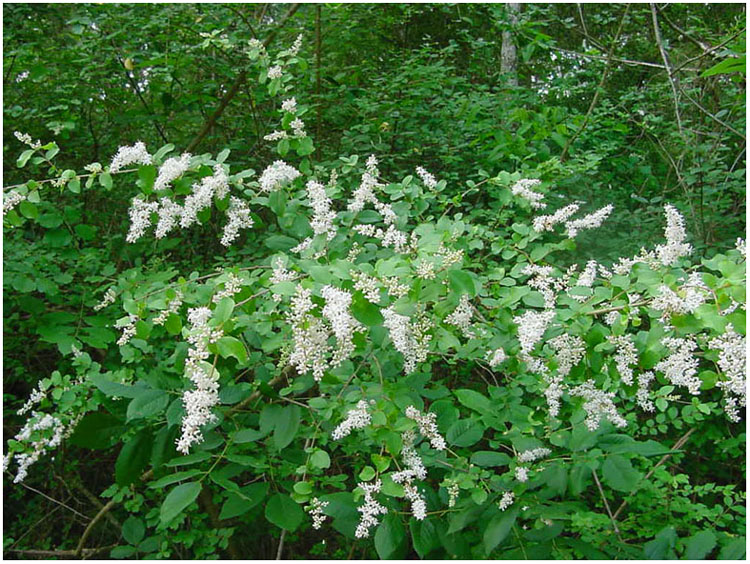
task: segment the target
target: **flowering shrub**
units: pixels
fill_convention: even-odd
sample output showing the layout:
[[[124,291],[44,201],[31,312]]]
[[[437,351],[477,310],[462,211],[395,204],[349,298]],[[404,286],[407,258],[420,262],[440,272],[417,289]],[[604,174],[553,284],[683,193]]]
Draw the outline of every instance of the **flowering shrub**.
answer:
[[[123,272],[85,307],[114,317],[122,365],[105,371],[78,337],[58,341],[61,351],[74,356],[75,376],[58,373],[42,380],[22,411],[30,420],[7,446],[3,467],[19,482],[67,438],[78,447],[100,448],[122,443],[115,465],[115,485],[105,493],[116,502],[130,500],[130,529],[112,556],[170,556],[190,518],[201,519],[195,501],[215,509],[213,546],[228,547],[243,524],[265,519],[285,535],[310,529],[372,543],[379,556],[540,558],[705,556],[717,545],[729,555],[738,549],[729,521],[743,519],[740,493],[725,491],[730,519],[706,513],[680,530],[659,526],[656,538],[645,536],[637,521],[643,498],[664,483],[664,461],[684,456],[681,447],[649,438],[668,426],[694,433],[708,420],[721,420],[728,438],[737,433],[745,405],[745,243],[707,260],[694,257],[680,212],[668,203],[664,208],[664,242],[608,265],[592,259],[580,266],[566,258],[583,232],[599,227],[616,209],[583,210],[584,203],[548,201],[555,182],[502,172],[484,181],[497,206],[493,222],[470,221],[440,196],[446,184],[424,168],[383,174],[377,156],[343,156],[333,168],[313,163],[314,146],[302,120],[308,108],[292,96],[300,41],[273,59],[256,40],[246,51],[257,67],[259,85],[281,100],[279,128],[265,138],[276,147],[280,159],[254,170],[231,171],[228,149],[215,156],[178,154],[170,144],[152,152],[141,142],[121,147],[109,165],[91,164],[86,175],[55,167],[56,147],[18,136],[27,146],[18,165],[47,163],[54,181],[30,181],[5,193],[3,209],[6,228],[37,217],[35,205],[55,186],[73,191],[117,188],[131,194],[127,243],[135,245],[181,237],[186,229],[219,239],[223,247],[249,248],[241,259],[209,275],[167,269]],[[618,542],[589,544],[597,529],[614,533]]]

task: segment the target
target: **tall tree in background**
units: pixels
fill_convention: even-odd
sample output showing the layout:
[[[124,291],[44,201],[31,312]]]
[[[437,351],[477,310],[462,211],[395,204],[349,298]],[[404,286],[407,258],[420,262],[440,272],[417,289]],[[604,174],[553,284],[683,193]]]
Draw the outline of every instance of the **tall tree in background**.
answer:
[[[501,60],[501,72],[508,77],[508,84],[512,86],[518,86],[517,65],[517,55],[515,41],[513,36],[514,29],[517,25],[518,21],[518,14],[520,10],[520,3],[506,3],[508,26],[502,33]]]

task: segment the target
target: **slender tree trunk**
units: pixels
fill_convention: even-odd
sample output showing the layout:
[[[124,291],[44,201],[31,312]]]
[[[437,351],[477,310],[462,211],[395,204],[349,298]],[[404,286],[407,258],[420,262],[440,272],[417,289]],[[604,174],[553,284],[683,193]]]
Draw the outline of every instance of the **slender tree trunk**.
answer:
[[[501,72],[508,77],[508,84],[511,86],[518,86],[517,67],[517,54],[513,36],[513,29],[517,25],[520,8],[520,3],[507,3],[505,4],[511,29],[504,30],[502,34],[501,59]]]
[[[316,136],[315,140],[316,152],[316,156],[320,159],[320,147],[322,143],[321,134],[322,121],[321,78],[321,7],[319,3],[316,7],[315,28],[316,50],[316,101],[317,105],[316,112]]]

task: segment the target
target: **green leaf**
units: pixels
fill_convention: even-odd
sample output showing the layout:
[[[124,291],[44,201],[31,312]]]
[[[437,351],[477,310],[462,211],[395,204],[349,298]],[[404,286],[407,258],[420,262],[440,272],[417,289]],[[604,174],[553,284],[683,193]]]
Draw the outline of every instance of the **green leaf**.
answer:
[[[451,289],[458,295],[467,294],[471,297],[476,296],[474,282],[471,276],[467,272],[459,270],[451,270],[448,274]]]
[[[30,202],[25,200],[19,203],[19,210],[22,215],[27,218],[31,219],[35,219],[39,217],[39,212],[37,206]]]
[[[721,551],[719,552],[718,559],[723,560],[740,560],[745,558],[747,542],[744,536],[730,542],[722,547]]]
[[[247,363],[247,352],[243,343],[237,338],[229,336],[225,336],[220,338],[217,344],[219,355],[223,358],[233,357],[241,364]]]
[[[235,306],[235,301],[228,297],[224,297],[218,304],[213,313],[212,317],[219,323],[223,323],[227,321],[230,317],[233,311]]]
[[[169,395],[162,390],[149,390],[133,399],[128,406],[127,411],[127,420],[130,421],[135,419],[146,418],[163,412],[166,408],[169,402]]]
[[[470,419],[463,419],[455,422],[447,431],[446,438],[449,444],[461,447],[467,447],[473,445],[481,439],[483,434],[483,428],[478,422]]]
[[[204,461],[211,457],[210,453],[205,451],[198,451],[185,456],[176,457],[165,464],[165,466],[170,467],[184,466]]]
[[[23,168],[34,153],[35,151],[32,149],[28,149],[23,151],[20,155],[17,160],[17,165],[19,168]]]
[[[668,554],[674,547],[677,539],[677,535],[673,527],[666,527],[659,532],[653,540],[644,545],[644,555],[646,559],[659,560],[670,559],[674,557]]]
[[[159,479],[149,483],[147,487],[154,489],[161,489],[167,486],[193,477],[197,475],[203,474],[203,472],[197,469],[191,469],[170,474]]]
[[[99,177],[99,182],[102,187],[106,190],[110,190],[113,185],[111,174],[107,172],[103,172]]]
[[[239,430],[234,433],[232,438],[233,442],[240,444],[252,442],[264,437],[269,433],[249,428]]]
[[[499,452],[489,451],[477,451],[471,455],[471,463],[477,466],[484,467],[491,467],[506,466],[510,464],[511,459],[507,454]]]
[[[145,388],[132,386],[110,381],[102,374],[89,376],[89,378],[96,387],[106,395],[111,397],[116,396],[116,397],[135,398],[142,394]]]
[[[325,451],[319,449],[312,453],[310,460],[310,464],[314,467],[321,469],[325,469],[330,467],[331,461],[329,454]]]
[[[279,451],[288,445],[294,438],[298,430],[300,421],[300,408],[296,405],[286,405],[280,410],[275,423],[273,439],[276,447]]]
[[[277,493],[271,497],[266,505],[265,512],[265,516],[268,521],[277,526],[288,531],[292,532],[296,530],[302,522],[304,518],[304,513],[301,507],[286,494]]]
[[[384,319],[378,306],[370,302],[363,297],[355,295],[352,301],[351,311],[353,316],[361,323],[368,327],[382,325]]]
[[[108,413],[100,412],[96,412],[85,415],[76,427],[70,439],[71,444],[81,447],[92,449],[105,449],[111,447],[115,439],[120,437],[126,428],[118,418]]]
[[[217,155],[216,160],[217,163],[224,163],[225,161],[228,157],[231,151],[230,149],[226,148],[225,148]]]
[[[685,540],[685,550],[683,558],[693,560],[699,560],[703,559],[713,550],[717,543],[716,536],[714,532],[710,530],[703,530],[693,535],[689,538]]]
[[[499,544],[507,538],[516,520],[518,513],[518,508],[512,508],[493,517],[488,524],[483,536],[483,543],[485,555],[489,555]]]
[[[182,320],[180,316],[175,313],[171,313],[167,318],[164,324],[165,328],[170,335],[176,335],[180,334],[182,327]]]
[[[414,549],[422,560],[434,549],[440,546],[440,539],[437,531],[434,525],[430,519],[426,519],[419,521],[415,519],[411,519],[409,525],[412,538],[412,542]]]
[[[169,523],[182,513],[198,496],[202,487],[200,482],[189,482],[189,483],[178,485],[169,493],[162,504],[160,511],[160,519],[162,524],[165,525]]]
[[[641,474],[633,468],[630,461],[619,455],[614,454],[607,457],[602,467],[602,472],[604,480],[609,486],[616,490],[623,492],[631,492],[641,478]]]
[[[227,495],[227,499],[223,505],[219,517],[222,520],[232,518],[243,514],[259,504],[266,496],[269,486],[268,482],[258,482],[241,488],[239,492],[231,492]]]
[[[297,240],[287,236],[281,235],[272,235],[265,240],[265,245],[269,248],[273,250],[287,251],[298,244]]]
[[[115,474],[117,485],[126,486],[136,481],[147,464],[150,457],[152,442],[152,435],[148,429],[143,429],[134,436],[124,445],[119,454],[115,464]]]
[[[375,534],[374,541],[375,547],[379,557],[384,560],[389,559],[402,559],[405,555],[407,547],[406,538],[406,532],[400,517],[393,513],[388,513],[383,519],[382,523],[378,527]]]
[[[124,521],[121,529],[123,537],[126,541],[132,545],[136,545],[144,538],[145,532],[145,526],[142,520],[134,516],[130,516]]]
[[[453,391],[460,403],[472,410],[482,413],[493,412],[491,400],[480,393],[469,389],[461,389]]]
[[[744,74],[746,73],[746,55],[744,54],[738,57],[730,57],[720,62],[706,70],[701,74],[701,77],[708,77],[720,74],[729,74],[734,72],[738,72]]]

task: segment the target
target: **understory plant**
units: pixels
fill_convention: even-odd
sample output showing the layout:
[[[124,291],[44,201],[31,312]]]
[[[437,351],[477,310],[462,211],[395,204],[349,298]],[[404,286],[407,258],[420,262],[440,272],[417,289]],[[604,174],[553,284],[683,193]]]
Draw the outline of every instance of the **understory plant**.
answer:
[[[707,260],[695,257],[681,212],[671,204],[663,205],[663,242],[611,263],[571,260],[579,240],[618,212],[611,204],[596,210],[555,196],[555,179],[541,169],[534,174],[500,171],[469,187],[487,194],[489,220],[479,223],[454,210],[454,202],[441,196],[447,183],[422,167],[383,174],[378,155],[346,155],[333,162],[316,162],[314,145],[303,119],[310,108],[293,96],[301,39],[273,58],[257,40],[247,44],[247,56],[259,90],[279,100],[279,127],[264,139],[278,152],[278,160],[232,171],[227,149],[217,155],[180,153],[170,144],[153,151],[140,141],[120,148],[109,164],[92,163],[81,173],[57,166],[58,148],[21,134],[20,168],[30,163],[53,176],[4,190],[5,232],[47,217],[38,210],[55,204],[55,191],[125,193],[129,199],[127,243],[137,250],[213,245],[225,255],[216,271],[179,270],[165,261],[144,261],[141,267],[108,272],[95,294],[82,297],[82,307],[96,317],[98,331],[49,332],[68,362],[40,381],[20,411],[27,423],[6,443],[5,477],[20,483],[65,443],[76,449],[118,449],[105,509],[125,515],[112,557],[245,556],[246,539],[272,535],[275,552],[293,545],[313,556],[404,558],[606,558],[741,557],[744,553],[745,268],[745,241]],[[729,457],[743,468],[736,484],[693,483],[698,449],[710,457]],[[117,348],[119,364],[103,363],[103,351]]]

